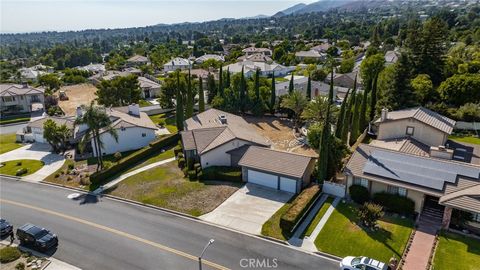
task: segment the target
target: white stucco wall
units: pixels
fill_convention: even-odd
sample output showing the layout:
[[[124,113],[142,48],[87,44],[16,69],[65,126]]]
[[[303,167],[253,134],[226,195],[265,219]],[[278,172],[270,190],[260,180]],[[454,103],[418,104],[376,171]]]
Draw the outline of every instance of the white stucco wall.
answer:
[[[151,141],[155,139],[155,131],[152,129],[143,128],[139,127],[129,127],[131,128],[126,128],[122,131],[121,129],[117,129],[118,137],[118,143],[109,133],[104,133],[100,135],[101,139],[104,144],[102,148],[102,154],[112,154],[116,152],[121,152],[139,149],[148,145]],[[96,149],[92,139],[92,149]],[[145,133],[146,137],[142,137],[142,133]],[[93,151],[94,156],[96,151]]]
[[[243,140],[235,139],[223,145],[205,153],[200,156],[200,161],[202,168],[213,166],[231,166],[231,156],[226,152],[230,150],[234,149],[249,143]]]
[[[414,119],[406,119],[404,120],[392,121],[381,123],[379,125],[378,134],[377,138],[381,140],[390,139],[401,138],[406,136],[406,132],[407,126],[414,127],[414,134],[412,137],[421,142],[430,146],[435,146],[444,145],[447,138],[447,134],[441,131]]]

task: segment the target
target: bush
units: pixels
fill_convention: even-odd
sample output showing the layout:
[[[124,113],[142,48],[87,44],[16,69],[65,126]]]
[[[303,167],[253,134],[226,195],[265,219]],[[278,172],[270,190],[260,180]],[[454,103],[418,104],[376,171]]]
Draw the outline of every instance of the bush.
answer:
[[[57,178],[61,175],[59,173],[55,173],[55,176],[53,177]]]
[[[122,158],[122,154],[120,152],[116,152],[114,155],[114,158],[116,162],[120,161]]]
[[[188,173],[188,178],[191,180],[196,180],[197,178],[197,172],[194,170],[189,170]]]
[[[28,169],[24,168],[19,169],[17,170],[15,175],[18,176],[20,176],[26,174],[28,171]]]
[[[159,120],[158,125],[163,128],[163,126],[164,128],[166,124],[166,120],[162,118],[162,119]]]
[[[366,202],[359,210],[358,212],[358,216],[364,225],[370,228],[374,228],[377,223],[378,219],[379,219],[384,216],[383,208],[382,206],[377,204],[373,203]]]
[[[22,162],[20,161],[16,163],[16,166],[21,166],[22,164]]]
[[[177,157],[178,159],[183,158],[184,158],[184,156],[183,152],[179,152],[177,155]]]
[[[0,263],[8,263],[16,260],[20,258],[21,254],[21,252],[16,247],[12,247],[8,246],[1,249],[0,250]]]
[[[179,158],[178,161],[178,165],[180,168],[184,168],[185,166],[185,159],[183,158]]]
[[[301,219],[320,193],[320,188],[317,184],[305,189],[293,200],[291,205],[287,211],[282,216],[280,219],[280,227],[284,230],[291,232],[295,226]]]
[[[352,199],[354,201],[359,204],[363,204],[362,205],[366,202],[369,201],[370,197],[369,192],[367,188],[359,185],[351,185],[349,189],[350,196]]]
[[[25,268],[25,264],[22,262],[20,262],[16,264],[15,269],[18,270],[24,270]]]
[[[91,184],[90,180],[86,177],[85,178],[81,178],[80,180],[80,184],[86,186],[90,185]]]
[[[68,168],[69,170],[73,170],[74,168],[74,164],[70,163],[72,164],[68,164]]]
[[[415,202],[409,198],[395,194],[384,192],[379,193],[375,193],[373,197],[373,201],[378,204],[384,206],[386,210],[392,212],[404,215],[414,215]]]
[[[174,147],[174,153],[176,157],[179,153],[183,152],[182,151],[182,147],[179,145],[178,145]]]
[[[239,167],[216,166],[215,166],[214,166],[203,169],[201,174],[199,177],[199,179],[204,181],[207,180],[221,181],[240,182],[242,181],[241,172],[241,168]]]
[[[179,134],[174,134],[162,138],[159,140],[150,143],[150,146],[142,149],[124,158],[119,162],[107,169],[104,169],[101,171],[93,173],[90,177],[91,184],[98,184],[114,176],[119,174],[128,169],[132,166],[154,154],[157,154],[160,150],[165,148],[173,144],[177,143],[179,138]]]

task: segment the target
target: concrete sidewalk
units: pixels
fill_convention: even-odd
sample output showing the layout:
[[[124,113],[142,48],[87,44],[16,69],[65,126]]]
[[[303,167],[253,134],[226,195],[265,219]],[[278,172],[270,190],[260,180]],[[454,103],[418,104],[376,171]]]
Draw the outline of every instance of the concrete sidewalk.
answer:
[[[104,191],[109,189],[113,187],[125,179],[129,177],[137,174],[150,169],[164,164],[175,160],[175,157],[159,161],[139,168],[130,172],[121,175],[115,179],[100,187],[93,191],[93,194],[100,194]]]

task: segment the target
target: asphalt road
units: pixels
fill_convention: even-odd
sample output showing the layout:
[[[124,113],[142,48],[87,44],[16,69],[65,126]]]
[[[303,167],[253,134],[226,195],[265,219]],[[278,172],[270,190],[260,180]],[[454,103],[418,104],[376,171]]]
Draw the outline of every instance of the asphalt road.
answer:
[[[327,258],[306,253],[284,245],[240,233],[162,211],[103,197],[98,199],[92,196],[82,196],[76,199],[68,199],[68,195],[76,192],[72,190],[2,178],[0,182],[0,216],[8,220],[16,227],[28,222],[48,228],[58,235],[60,244],[57,250],[50,252],[53,257],[84,269],[125,269],[129,270],[142,269],[198,269],[198,263],[196,259],[209,239],[214,238],[215,242],[209,248],[204,257],[204,269],[338,269],[338,262]]]
[[[6,134],[15,133],[22,128],[23,128],[27,126],[27,123],[23,123],[19,124],[5,125],[0,126],[0,134]]]

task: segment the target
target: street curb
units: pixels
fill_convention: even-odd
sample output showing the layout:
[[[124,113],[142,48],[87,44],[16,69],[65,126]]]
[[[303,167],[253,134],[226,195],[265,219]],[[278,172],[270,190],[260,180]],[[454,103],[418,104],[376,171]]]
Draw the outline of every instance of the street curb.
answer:
[[[320,255],[324,257],[327,257],[334,260],[341,261],[343,258],[330,254],[318,251],[316,251],[312,253],[319,255]]]
[[[18,176],[14,176],[10,175],[0,174],[0,178],[1,177],[13,178],[18,181],[22,179],[22,178]]]
[[[41,184],[50,185],[52,186],[75,190],[86,193],[91,193],[87,190],[76,187],[69,186],[56,183],[48,182],[43,180],[37,183]]]
[[[27,124],[31,121],[19,121],[21,122],[17,122],[6,124],[0,124],[0,127],[5,127],[17,125],[22,124]]]
[[[288,246],[290,246],[287,241],[282,240],[274,238],[269,236],[261,235],[255,235],[258,237],[263,238],[267,240],[275,242],[281,244]]]

